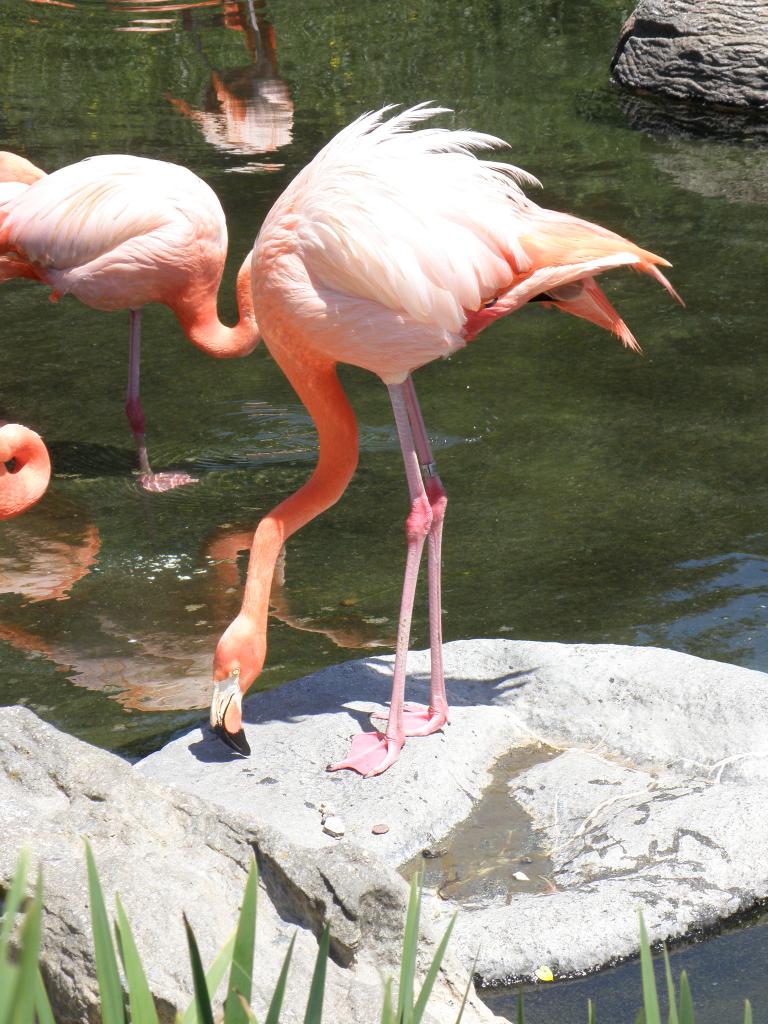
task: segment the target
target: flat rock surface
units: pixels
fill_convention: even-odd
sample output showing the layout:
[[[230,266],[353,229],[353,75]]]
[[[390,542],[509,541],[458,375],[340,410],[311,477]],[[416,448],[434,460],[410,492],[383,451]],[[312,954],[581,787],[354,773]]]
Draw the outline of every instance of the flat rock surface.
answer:
[[[623,28],[611,68],[614,79],[621,85],[683,99],[740,107],[768,108],[768,2],[763,0],[656,0],[641,0]]]
[[[529,976],[543,962],[562,975],[594,968],[637,950],[637,910],[641,908],[653,939],[665,939],[710,925],[768,895],[768,817],[761,812],[768,794],[768,677],[761,673],[661,649],[480,640],[445,644],[446,673],[452,707],[451,724],[442,735],[408,741],[396,765],[384,775],[367,781],[350,772],[327,774],[324,766],[344,753],[351,734],[365,728],[370,710],[383,710],[391,680],[392,658],[380,657],[336,666],[245,701],[245,730],[254,754],[249,760],[235,757],[205,728],[182,735],[138,765],[136,771],[168,782],[284,835],[299,850],[362,850],[391,871],[422,849],[433,850],[473,807],[488,782],[494,761],[511,748],[540,743],[562,750],[561,755],[531,767],[510,781],[510,800],[524,808],[555,866],[544,893],[510,893],[460,913],[454,936],[457,950],[470,963],[482,938],[477,974],[488,983]],[[428,685],[428,653],[411,654],[409,696],[424,701]],[[344,820],[345,834],[338,840],[322,832],[324,812]],[[455,907],[434,897],[424,910],[440,923]],[[383,835],[372,832],[381,823],[389,827]]]

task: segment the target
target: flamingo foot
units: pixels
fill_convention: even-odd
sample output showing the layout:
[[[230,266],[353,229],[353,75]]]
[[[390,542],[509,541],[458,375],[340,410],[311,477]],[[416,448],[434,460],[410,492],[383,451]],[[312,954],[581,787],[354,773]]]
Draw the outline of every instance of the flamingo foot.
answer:
[[[405,736],[425,736],[441,730],[449,721],[447,708],[440,710],[415,703],[408,702],[403,705],[403,719]]]
[[[138,477],[138,482],[142,489],[149,493],[162,493],[178,487],[200,482],[199,480],[182,471],[156,472],[143,472]]]
[[[388,737],[381,733],[360,733],[353,737],[351,747],[346,759],[327,766],[327,771],[335,771],[345,769],[350,769],[356,771],[364,777],[368,778],[381,774],[396,761],[404,742],[404,737],[400,738]]]
[[[403,723],[405,737],[427,736],[442,729],[449,722],[447,709],[441,710],[415,703],[408,702],[403,705]],[[375,711],[370,717],[372,724],[385,719]]]

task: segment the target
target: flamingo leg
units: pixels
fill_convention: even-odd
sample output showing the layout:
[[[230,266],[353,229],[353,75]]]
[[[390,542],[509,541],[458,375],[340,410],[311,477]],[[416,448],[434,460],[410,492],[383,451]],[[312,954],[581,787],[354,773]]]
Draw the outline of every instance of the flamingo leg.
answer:
[[[183,472],[154,473],[151,469],[145,439],[145,428],[144,415],[139,396],[140,384],[141,311],[141,309],[130,309],[130,333],[128,371],[128,382],[125,406],[126,415],[136,444],[140,471],[139,482],[142,488],[149,492],[161,492],[190,483],[197,483],[196,479]]]
[[[407,656],[409,644],[412,613],[419,568],[425,541],[431,530],[432,513],[420,471],[416,445],[409,415],[405,384],[388,385],[403,456],[412,508],[406,522],[407,553],[395,655],[395,661],[389,713],[385,732],[362,733],[353,737],[351,749],[345,760],[328,766],[329,770],[352,769],[367,777],[378,775],[392,765],[397,758],[406,738],[404,723],[404,698]]]
[[[445,686],[442,650],[441,558],[443,526],[447,504],[447,496],[439,475],[412,380],[409,376],[404,385],[408,413],[432,517],[427,542],[428,566],[428,594],[431,672],[429,708],[413,703],[404,705],[404,724],[406,735],[427,735],[438,730],[448,722],[448,704]]]

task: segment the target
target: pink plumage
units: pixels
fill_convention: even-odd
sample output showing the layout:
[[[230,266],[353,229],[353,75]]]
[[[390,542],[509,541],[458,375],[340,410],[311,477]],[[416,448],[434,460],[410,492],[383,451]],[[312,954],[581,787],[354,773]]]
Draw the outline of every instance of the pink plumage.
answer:
[[[70,294],[92,308],[108,311],[126,309],[131,312],[131,340],[126,408],[139,452],[142,485],[153,491],[192,481],[186,474],[152,474],[144,441],[144,421],[139,398],[140,309],[151,301],[171,307],[189,340],[209,354],[219,357],[246,355],[260,340],[251,308],[248,256],[239,273],[237,294],[240,318],[236,327],[225,327],[217,316],[217,296],[227,252],[227,233],[224,213],[213,189],[186,168],[162,161],[123,155],[108,155],[92,157],[30,181],[29,162],[12,163],[13,153],[0,155],[0,255],[0,281],[15,277],[30,277],[51,286],[53,299]]]

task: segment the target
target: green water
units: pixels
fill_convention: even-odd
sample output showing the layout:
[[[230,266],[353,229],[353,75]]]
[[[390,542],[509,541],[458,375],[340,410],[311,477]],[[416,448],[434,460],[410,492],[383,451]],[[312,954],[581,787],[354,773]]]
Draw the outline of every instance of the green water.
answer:
[[[230,254],[221,299],[222,318],[234,321],[233,277],[274,197],[332,134],[366,108],[431,99],[456,110],[444,123],[484,129],[510,141],[509,159],[542,178],[540,203],[604,223],[672,260],[671,278],[688,303],[683,311],[654,283],[624,271],[605,278],[605,288],[645,348],[638,358],[595,327],[551,311],[529,308],[490,329],[468,352],[418,371],[416,382],[450,500],[445,541],[445,639],[494,636],[547,640],[657,644],[767,670],[768,566],[765,380],[768,297],[762,251],[768,193],[764,149],[638,131],[635,110],[608,82],[608,63],[629,4],[624,0],[439,0],[379,0],[375,3],[271,0],[261,17],[261,51],[254,50],[249,4],[5,0],[0,11],[0,147],[21,152],[48,170],[99,152],[131,152],[184,163],[208,181],[221,197],[230,227]],[[128,332],[127,314],[100,314],[68,299],[51,306],[42,287],[18,281],[1,287],[0,415],[40,429],[53,453],[55,478],[39,508],[0,529],[0,702],[24,702],[77,736],[132,755],[157,747],[173,728],[197,720],[208,701],[210,662],[217,637],[237,609],[245,555],[234,568],[212,564],[222,538],[242,549],[258,518],[306,479],[315,457],[312,425],[262,346],[247,360],[215,363],[186,343],[167,309],[152,307],[144,315],[143,396],[154,468],[183,467],[201,478],[198,486],[159,496],[140,495],[132,481],[133,449],[123,412]],[[406,489],[385,389],[362,371],[346,370],[342,376],[362,424],[361,467],[342,502],[292,540],[263,685],[271,685],[392,641],[401,579]],[[39,599],[47,567],[70,565],[87,540],[96,559],[65,599]],[[226,88],[258,122],[250,135],[230,117]],[[415,617],[413,645],[428,642],[423,600]],[[275,57],[269,60],[267,17],[274,31]]]

